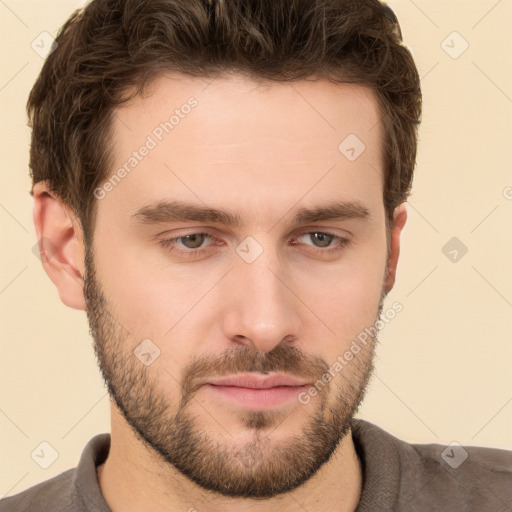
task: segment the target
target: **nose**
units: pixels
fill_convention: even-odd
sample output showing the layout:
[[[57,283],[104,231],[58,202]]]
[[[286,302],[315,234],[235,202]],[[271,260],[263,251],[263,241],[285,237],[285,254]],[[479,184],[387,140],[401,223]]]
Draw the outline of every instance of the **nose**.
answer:
[[[299,307],[301,303],[294,290],[293,279],[284,271],[284,267],[273,258],[268,255],[269,251],[265,251],[256,261],[249,263],[238,260],[225,285],[229,291],[230,296],[229,305],[224,312],[223,327],[225,336],[234,342],[249,346],[256,350],[264,352],[270,351],[282,341],[299,338],[301,324],[301,320]]]

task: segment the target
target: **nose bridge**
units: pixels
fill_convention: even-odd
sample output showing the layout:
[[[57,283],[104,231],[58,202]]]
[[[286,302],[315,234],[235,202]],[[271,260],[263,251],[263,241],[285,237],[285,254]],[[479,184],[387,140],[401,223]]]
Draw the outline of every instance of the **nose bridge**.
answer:
[[[298,302],[289,288],[290,284],[286,282],[285,269],[275,250],[267,247],[251,262],[242,256],[236,259],[235,268],[230,274],[230,282],[228,286],[236,291],[232,294],[231,307],[226,311],[225,324],[225,332],[228,337],[251,345],[256,349],[263,351],[270,351],[285,338],[291,335],[294,339],[298,334],[299,324],[299,313],[296,308]],[[249,251],[254,248],[249,247]]]

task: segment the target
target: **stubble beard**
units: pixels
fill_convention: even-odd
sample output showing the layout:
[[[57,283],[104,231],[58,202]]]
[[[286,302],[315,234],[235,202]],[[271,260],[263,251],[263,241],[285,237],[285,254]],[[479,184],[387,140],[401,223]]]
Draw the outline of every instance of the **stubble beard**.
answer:
[[[314,382],[328,371],[329,367],[325,361],[308,356],[291,344],[279,344],[271,352],[259,353],[245,346],[224,353],[214,360],[196,357],[183,371],[179,400],[171,401],[158,381],[159,374],[150,366],[143,365],[134,355],[131,347],[137,344],[115,320],[115,310],[107,300],[97,281],[91,251],[86,248],[84,289],[87,305],[87,315],[98,364],[111,398],[138,439],[164,463],[169,464],[200,487],[227,497],[267,499],[295,489],[312,478],[331,457],[340,443],[350,431],[351,423],[364,397],[372,373],[377,336],[372,337],[345,367],[306,405],[299,404],[305,417],[300,432],[277,441],[274,434],[292,413],[279,408],[268,410],[240,410],[235,414],[250,436],[238,441],[222,428],[217,434],[201,429],[201,414],[207,414],[194,398],[201,383],[201,376],[208,377],[244,372],[284,372],[297,376],[315,376]],[[376,319],[381,317],[383,294]],[[193,414],[190,407],[195,407],[200,414]]]

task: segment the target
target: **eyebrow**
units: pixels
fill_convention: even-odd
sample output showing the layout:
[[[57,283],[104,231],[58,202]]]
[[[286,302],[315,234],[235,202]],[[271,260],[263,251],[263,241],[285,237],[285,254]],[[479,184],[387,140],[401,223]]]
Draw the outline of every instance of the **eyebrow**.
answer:
[[[242,227],[242,219],[240,215],[222,209],[212,208],[198,204],[175,200],[162,200],[138,209],[130,218],[137,224],[152,225],[173,222],[196,222],[217,223],[232,227]],[[335,201],[313,208],[300,208],[294,211],[292,222],[297,225],[309,222],[329,221],[351,219],[366,219],[370,217],[370,209],[359,201]]]

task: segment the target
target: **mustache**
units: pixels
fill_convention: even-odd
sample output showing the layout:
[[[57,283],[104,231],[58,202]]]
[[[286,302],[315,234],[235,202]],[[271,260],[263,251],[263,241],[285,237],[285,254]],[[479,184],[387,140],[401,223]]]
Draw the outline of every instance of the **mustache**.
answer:
[[[254,373],[267,374],[272,372],[285,373],[295,377],[310,381],[315,381],[328,371],[329,367],[325,361],[318,357],[308,355],[298,348],[291,345],[279,344],[270,351],[265,353],[259,352],[245,346],[235,349],[228,349],[219,356],[212,358],[206,356],[196,357],[191,364],[186,367],[182,379],[183,400],[187,402],[195,392],[211,378],[225,377],[240,373]]]

